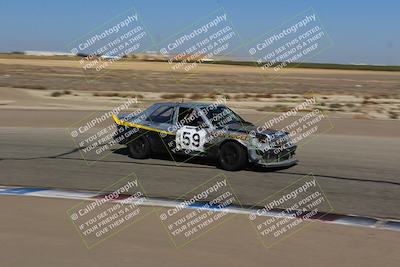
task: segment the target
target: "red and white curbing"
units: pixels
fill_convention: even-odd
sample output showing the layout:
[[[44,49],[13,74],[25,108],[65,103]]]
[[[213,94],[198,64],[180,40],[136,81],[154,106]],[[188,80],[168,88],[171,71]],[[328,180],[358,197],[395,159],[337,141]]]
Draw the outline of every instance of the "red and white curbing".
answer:
[[[85,200],[89,201],[95,199],[101,198],[105,194],[93,191],[81,191],[65,190],[24,187],[10,187],[0,186],[0,195],[9,195],[28,196],[52,198],[72,199],[79,200]],[[363,227],[396,231],[400,231],[400,220],[375,218],[362,216],[329,213],[323,216],[318,216],[318,215],[310,219],[326,223]],[[177,201],[153,198],[145,198],[141,205],[146,206],[155,206],[169,208],[175,207],[182,202]],[[234,206],[229,206],[231,207],[220,209],[211,209],[215,211],[237,214],[251,215],[255,213],[257,209],[253,208],[245,208]],[[272,210],[265,215],[270,217],[278,216],[282,210]],[[197,209],[204,205],[201,203],[195,203],[194,205],[186,207],[189,209]],[[117,202],[130,196],[121,196],[119,199],[113,200]]]

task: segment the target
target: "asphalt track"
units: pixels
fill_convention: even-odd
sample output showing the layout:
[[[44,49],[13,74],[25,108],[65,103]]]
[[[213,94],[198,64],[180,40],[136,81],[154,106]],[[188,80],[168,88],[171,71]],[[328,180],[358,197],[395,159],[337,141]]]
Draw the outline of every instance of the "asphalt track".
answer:
[[[212,162],[199,161],[177,164],[169,159],[159,159],[137,160],[128,157],[126,150],[122,148],[114,151],[107,157],[89,166],[82,158],[78,150],[67,135],[64,128],[1,127],[0,132],[0,185],[11,185],[92,190],[101,190],[126,175],[136,173],[148,195],[153,197],[174,198],[181,196],[222,171],[228,178],[242,204],[252,206],[310,172],[315,176],[333,207],[335,213],[353,214],[374,217],[399,219],[400,189],[399,142],[398,138],[383,136],[366,136],[333,134],[319,136],[299,149],[298,156],[300,163],[288,169],[268,170],[253,168],[238,172],[227,172],[217,169]]]
[[[279,242],[269,249],[263,246],[254,229],[249,223],[247,216],[238,215],[179,249],[174,246],[156,214],[151,214],[89,250],[85,246],[70,220],[66,215],[67,210],[80,202],[76,200],[39,198],[35,197],[1,196],[0,207],[2,214],[2,223],[0,227],[7,230],[0,231],[0,258],[2,266],[93,266],[113,266],[117,263],[127,266],[321,266],[397,266],[399,259],[399,232],[320,223],[316,222],[310,224],[285,240]]]

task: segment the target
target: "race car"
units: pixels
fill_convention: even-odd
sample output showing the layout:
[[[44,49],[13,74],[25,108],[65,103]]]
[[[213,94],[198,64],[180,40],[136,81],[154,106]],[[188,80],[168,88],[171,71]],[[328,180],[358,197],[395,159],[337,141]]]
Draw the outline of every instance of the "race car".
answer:
[[[297,161],[295,154],[297,146],[292,143],[288,132],[269,129],[262,129],[245,120],[225,105],[218,103],[213,104],[188,102],[182,103],[165,102],[154,104],[142,112],[136,113],[112,115],[117,127],[114,138],[118,143],[126,145],[132,158],[139,159],[148,158],[157,153],[168,153],[173,157],[177,155],[183,155],[201,157],[207,157],[215,160],[218,167],[230,171],[237,171],[243,169],[250,163],[268,167],[281,167],[295,165]]]

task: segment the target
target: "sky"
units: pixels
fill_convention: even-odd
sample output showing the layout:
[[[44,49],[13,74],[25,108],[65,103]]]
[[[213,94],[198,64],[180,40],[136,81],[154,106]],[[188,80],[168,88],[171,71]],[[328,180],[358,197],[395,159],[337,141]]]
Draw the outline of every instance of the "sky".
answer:
[[[156,42],[160,42],[220,8],[224,9],[243,42],[249,41],[264,35],[294,16],[309,8],[314,10],[325,30],[329,35],[332,43],[327,49],[307,60],[307,62],[357,64],[400,65],[400,1],[392,0],[382,0],[378,1],[358,0],[349,1],[339,0],[332,1],[322,0],[281,0],[277,1],[265,0],[204,0],[200,1],[188,0],[134,0],[117,0],[113,1],[97,0],[70,0],[66,1],[56,0],[0,0],[0,52],[35,50],[46,51],[68,51],[68,44],[130,8],[134,7],[141,19]]]

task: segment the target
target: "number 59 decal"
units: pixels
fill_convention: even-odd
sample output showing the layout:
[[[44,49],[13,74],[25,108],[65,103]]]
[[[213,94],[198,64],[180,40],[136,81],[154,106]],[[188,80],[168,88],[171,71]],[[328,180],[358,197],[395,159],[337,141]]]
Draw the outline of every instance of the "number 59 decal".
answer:
[[[186,149],[196,151],[204,151],[204,141],[206,136],[206,132],[204,129],[200,130],[196,129],[196,127],[188,126],[184,126],[177,131],[176,136],[176,142],[177,146],[181,149]]]

